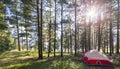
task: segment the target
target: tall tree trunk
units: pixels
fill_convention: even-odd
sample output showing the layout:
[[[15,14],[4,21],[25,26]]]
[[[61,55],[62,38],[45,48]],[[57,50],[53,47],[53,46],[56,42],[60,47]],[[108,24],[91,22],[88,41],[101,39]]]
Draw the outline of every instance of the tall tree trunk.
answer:
[[[98,51],[100,51],[101,41],[100,29],[100,23],[98,21]]]
[[[69,38],[68,42],[69,40],[68,49],[68,53],[70,53],[71,45],[72,40],[71,39],[71,18],[70,21],[68,25],[69,27],[69,35],[70,33],[68,40]],[[70,11],[69,13],[69,18],[70,16]]]
[[[84,38],[84,47],[85,51],[83,52],[87,51],[87,45],[88,47],[87,40],[87,26],[86,21],[86,17],[85,16],[83,17],[84,21],[84,31],[85,29],[84,33],[85,31]],[[85,0],[83,0],[84,5],[85,3],[85,8],[87,7],[87,3],[86,5]],[[86,9],[84,10],[87,11]]]
[[[68,54],[70,51],[70,35],[68,38]]]
[[[112,54],[112,45],[113,47],[112,38],[112,23],[110,21],[110,57]]]
[[[76,34],[78,34],[77,43],[77,52],[79,55],[80,51],[80,44],[81,46],[80,41],[80,35],[79,28],[77,28],[78,33]]]
[[[69,37],[70,41],[70,54],[74,54],[72,52],[73,43],[71,42],[73,42],[72,38],[73,40],[72,35],[72,30],[71,23],[69,23],[70,29],[70,39]]]
[[[22,50],[24,50],[23,38],[23,35],[22,38]]]
[[[85,51],[87,51],[87,46],[86,42],[87,44],[86,35],[87,37],[86,28],[86,18],[84,21],[85,25],[84,30],[85,28],[84,40]]]
[[[27,26],[26,29],[26,49],[28,52],[28,35]]]
[[[18,42],[18,51],[21,51],[20,46],[20,42],[19,31],[19,24],[17,24],[17,30]]]
[[[106,42],[104,38],[103,50],[103,53],[105,53],[105,50]]]
[[[48,30],[49,34],[49,41],[48,54],[48,58],[50,56],[51,46],[51,0],[50,1],[50,19],[49,28],[49,32]]]
[[[40,3],[39,0],[37,0],[37,15],[38,27],[38,57],[39,59],[43,59],[42,48],[42,0],[41,1],[41,23],[40,20],[40,13],[39,15],[40,10],[39,12],[40,6],[39,8]]]
[[[21,44],[22,42],[22,50],[24,50],[23,39],[23,34],[22,36],[21,42],[22,40]],[[21,34],[22,32],[22,25],[21,27]]]
[[[76,0],[75,1],[75,57],[77,54],[77,25],[76,21],[77,13],[77,5]]]
[[[110,36],[108,32],[107,35],[108,36],[107,39],[108,37],[107,42],[107,53],[108,55],[109,47],[109,42],[110,44],[109,40],[109,36]],[[108,24],[107,26],[109,26]]]
[[[16,12],[16,16],[17,24],[17,30],[18,42],[18,51],[21,51],[20,45],[20,41],[19,32],[19,26],[17,14],[17,10]]]
[[[93,40],[94,44],[94,49],[96,50],[97,43],[97,39],[96,36],[97,38],[96,33],[96,29],[94,29],[94,42]]]
[[[98,51],[100,51],[101,47],[101,32],[100,34],[101,30],[100,27],[101,29],[101,23],[100,25],[101,21],[101,15],[99,11],[98,17],[99,15],[98,26]]]
[[[56,6],[57,6],[56,2],[57,4],[56,0],[55,0],[55,23],[54,21],[55,24],[54,29],[55,27],[54,34],[54,58],[56,56],[55,51],[56,53],[56,25],[57,27],[56,21],[56,17],[57,7]]]
[[[67,38],[69,38],[67,34],[67,32],[65,32],[65,36],[66,40],[65,38],[64,49],[66,54],[69,43],[69,39]]]
[[[109,20],[110,23],[109,28],[110,28],[109,32],[110,30],[109,34],[110,34],[109,38],[110,44],[110,57],[112,54],[113,43],[113,39],[112,28],[112,20],[111,16],[112,10],[112,4],[110,7],[110,20],[109,18],[110,22]]]
[[[48,53],[48,58],[50,56],[51,46],[51,20],[50,18],[49,30],[49,42]]]
[[[116,10],[118,10],[117,21],[117,42],[116,53],[119,53],[119,0],[117,0],[118,5],[118,9]]]
[[[63,16],[63,1],[61,0],[61,57],[63,57],[63,22],[62,24]]]
[[[72,38],[73,40],[72,35],[72,31],[70,31],[70,53],[73,54],[72,47],[73,47]]]

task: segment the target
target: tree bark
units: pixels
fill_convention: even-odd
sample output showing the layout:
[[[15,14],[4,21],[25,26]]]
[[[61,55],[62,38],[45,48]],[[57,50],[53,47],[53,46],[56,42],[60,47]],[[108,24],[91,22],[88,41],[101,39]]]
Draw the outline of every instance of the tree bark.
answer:
[[[77,5],[76,0],[75,1],[75,57],[77,54],[77,25],[76,21],[77,15],[77,7],[76,3]]]
[[[117,7],[118,12],[117,19],[117,42],[116,53],[119,53],[119,0],[117,0],[118,4],[118,9]]]
[[[16,12],[16,16],[17,24],[17,30],[18,42],[18,51],[21,51],[20,45],[20,41],[19,32],[19,26],[17,14],[17,10]]]
[[[25,27],[26,35],[26,49],[28,52],[28,34],[26,33],[28,33],[27,28],[27,27]],[[25,23],[28,23],[26,21],[26,17],[25,19]]]
[[[63,57],[63,22],[62,24],[63,16],[63,4],[62,0],[61,1],[61,57]]]
[[[39,59],[43,59],[42,48],[42,0],[41,1],[41,24],[40,21],[40,15],[39,14],[40,10],[39,12],[40,6],[39,8],[40,3],[39,0],[37,0],[37,15],[38,27],[38,57]]]
[[[54,58],[56,56],[55,51],[56,53],[56,25],[57,27],[56,21],[56,17],[57,7],[56,6],[57,6],[56,2],[57,4],[56,0],[55,0],[55,20],[54,24],[55,22],[54,29],[55,27],[54,34]]]

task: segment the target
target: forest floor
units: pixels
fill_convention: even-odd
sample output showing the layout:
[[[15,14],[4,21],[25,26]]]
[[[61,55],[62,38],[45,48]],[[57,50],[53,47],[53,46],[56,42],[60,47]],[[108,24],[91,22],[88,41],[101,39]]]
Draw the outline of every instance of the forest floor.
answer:
[[[64,57],[61,58],[60,56],[53,57],[53,53],[48,59],[47,57],[47,53],[44,53],[44,59],[41,60],[37,58],[37,52],[31,51],[25,51],[21,52],[15,51],[10,51],[0,54],[0,69],[120,69],[120,61],[115,59],[113,61],[114,66],[113,67],[97,66],[91,66],[84,64],[84,63],[81,58],[82,57],[77,57],[67,55],[69,54],[64,54]],[[57,55],[59,55],[58,53]],[[116,56],[115,54],[114,56]]]

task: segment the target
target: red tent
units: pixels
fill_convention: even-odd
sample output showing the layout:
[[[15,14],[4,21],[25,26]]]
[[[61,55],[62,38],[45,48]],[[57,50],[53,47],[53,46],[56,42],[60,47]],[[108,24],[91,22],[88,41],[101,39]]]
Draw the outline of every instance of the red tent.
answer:
[[[84,62],[89,65],[101,65],[108,66],[112,66],[112,61],[111,63],[110,59],[107,59],[109,58],[105,55],[95,50],[91,50],[86,52],[82,55],[84,56],[82,57]]]

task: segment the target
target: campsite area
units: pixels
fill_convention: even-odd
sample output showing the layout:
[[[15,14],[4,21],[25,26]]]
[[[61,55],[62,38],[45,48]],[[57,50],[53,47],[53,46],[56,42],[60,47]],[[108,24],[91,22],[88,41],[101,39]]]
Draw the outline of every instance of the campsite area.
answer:
[[[0,69],[120,69],[120,0],[0,0]]]
[[[66,53],[66,55],[65,53],[63,58],[62,58],[59,56],[53,57],[53,55],[50,56],[50,58],[47,58],[47,54],[45,52],[44,55],[44,59],[40,60],[37,57],[37,52],[29,52],[23,51],[25,52],[9,51],[11,52],[6,52],[1,55],[0,56],[0,69],[35,69],[33,68],[38,69],[120,69],[120,59],[119,61],[116,59],[114,59],[113,64],[113,66],[93,66],[87,65],[83,62],[82,57],[82,53],[81,55],[76,57],[72,56],[68,56],[70,55]],[[5,57],[2,57],[3,56]]]

